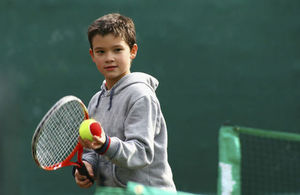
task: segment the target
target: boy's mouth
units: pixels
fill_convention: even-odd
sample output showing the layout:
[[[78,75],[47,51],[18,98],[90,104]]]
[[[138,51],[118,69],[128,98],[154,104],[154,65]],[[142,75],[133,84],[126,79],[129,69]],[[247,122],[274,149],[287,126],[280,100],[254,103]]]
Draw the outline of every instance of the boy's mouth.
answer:
[[[114,69],[118,67],[116,66],[107,66],[105,67],[104,68],[104,69],[110,71],[110,70],[114,70]]]

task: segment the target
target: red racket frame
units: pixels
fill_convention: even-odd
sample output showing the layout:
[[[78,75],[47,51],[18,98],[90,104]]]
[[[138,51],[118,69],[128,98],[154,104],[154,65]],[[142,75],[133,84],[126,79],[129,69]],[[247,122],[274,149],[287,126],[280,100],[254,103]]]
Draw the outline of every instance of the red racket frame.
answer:
[[[33,155],[34,159],[39,166],[45,170],[52,171],[52,170],[56,170],[63,167],[70,166],[74,166],[81,167],[83,164],[82,158],[83,150],[83,146],[78,142],[74,149],[73,150],[67,158],[61,162],[55,164],[50,166],[44,166],[40,165],[40,164],[36,158],[35,155]],[[81,105],[83,109],[85,117],[84,116],[84,120],[89,119],[89,117],[87,109],[83,102],[78,98],[74,96],[67,96],[63,98],[65,98],[69,97],[80,102]],[[71,161],[72,159],[76,154],[77,152],[77,162],[73,162]],[[53,107],[59,106],[59,102],[61,101],[58,101]],[[53,108],[49,110],[49,113],[50,113],[55,109]],[[51,114],[45,114],[47,115],[45,116],[49,115]]]

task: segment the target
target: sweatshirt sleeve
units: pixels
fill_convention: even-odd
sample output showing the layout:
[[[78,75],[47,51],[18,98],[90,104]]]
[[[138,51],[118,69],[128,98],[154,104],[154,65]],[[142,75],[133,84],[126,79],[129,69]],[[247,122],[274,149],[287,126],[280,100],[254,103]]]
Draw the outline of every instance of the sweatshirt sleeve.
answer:
[[[131,107],[126,118],[124,126],[124,130],[125,140],[123,141],[116,137],[111,137],[111,142],[109,147],[107,151],[104,155],[110,159],[111,161],[119,166],[135,169],[143,167],[148,165],[153,162],[154,152],[154,138],[157,121],[158,110],[159,108],[157,102],[154,101],[151,96],[143,96],[136,101]]]
[[[91,164],[93,168],[94,174],[97,172],[98,154],[93,150],[89,149],[84,149],[84,152],[82,158],[83,161],[86,161]]]

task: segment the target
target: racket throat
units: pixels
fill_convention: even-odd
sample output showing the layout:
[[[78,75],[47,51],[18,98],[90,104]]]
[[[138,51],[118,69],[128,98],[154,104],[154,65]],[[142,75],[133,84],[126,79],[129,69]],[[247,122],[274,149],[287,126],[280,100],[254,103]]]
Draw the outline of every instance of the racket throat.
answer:
[[[67,166],[71,166],[82,167],[83,165],[82,157],[83,151],[83,147],[79,144],[81,143],[78,143],[73,151],[65,161],[63,162],[62,163],[61,167]],[[71,161],[73,157],[74,157],[77,152],[77,160],[78,161],[74,162]]]
[[[79,142],[76,147],[77,151],[78,151],[77,156],[77,162],[79,165],[80,166],[84,165],[83,164],[82,157],[83,152],[83,148]]]

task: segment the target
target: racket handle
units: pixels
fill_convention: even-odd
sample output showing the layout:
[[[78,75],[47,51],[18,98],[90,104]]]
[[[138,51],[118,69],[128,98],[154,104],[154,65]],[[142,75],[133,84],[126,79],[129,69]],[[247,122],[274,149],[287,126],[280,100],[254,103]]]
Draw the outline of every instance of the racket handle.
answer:
[[[88,171],[84,163],[80,166],[82,167],[76,167],[80,174],[81,175],[83,175],[87,177],[87,179],[88,179],[93,183],[94,183],[94,179],[92,178],[88,172]]]

